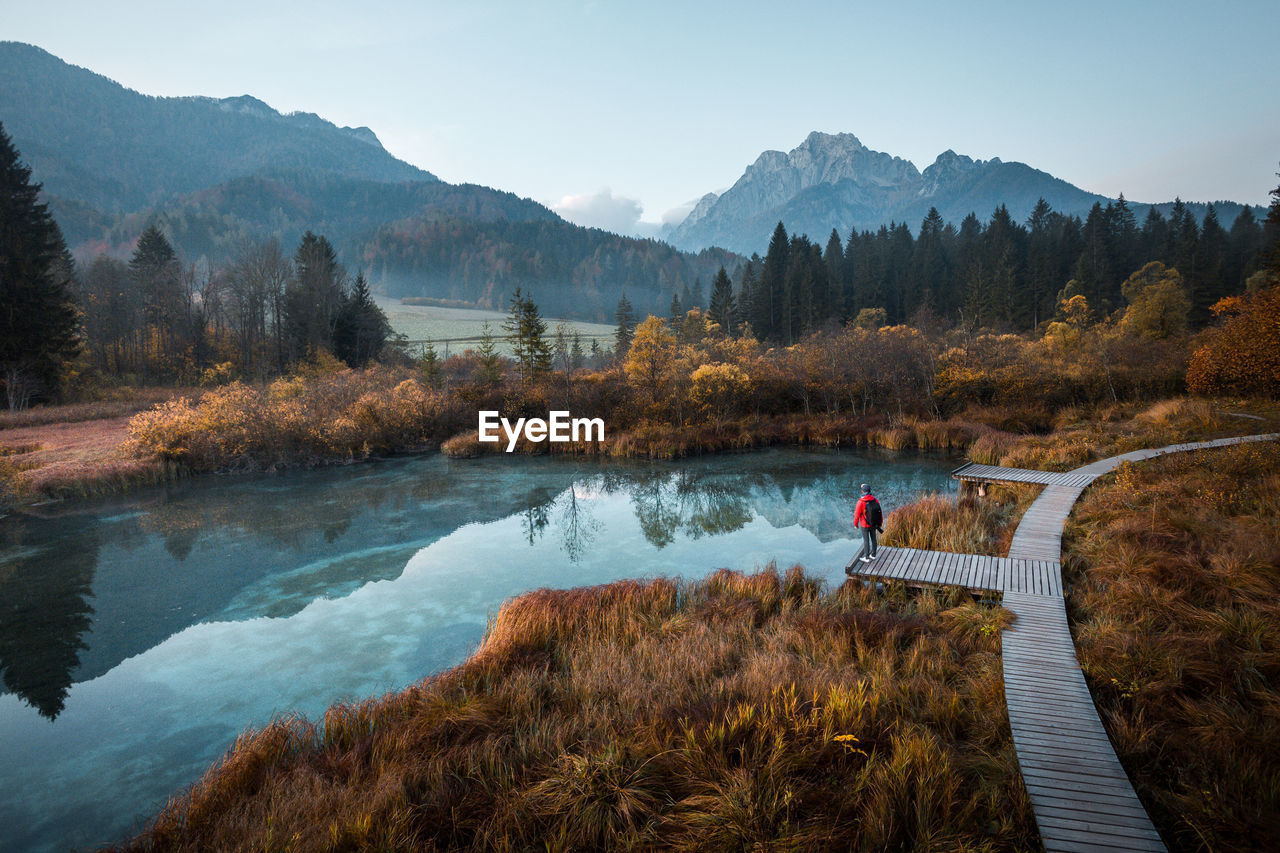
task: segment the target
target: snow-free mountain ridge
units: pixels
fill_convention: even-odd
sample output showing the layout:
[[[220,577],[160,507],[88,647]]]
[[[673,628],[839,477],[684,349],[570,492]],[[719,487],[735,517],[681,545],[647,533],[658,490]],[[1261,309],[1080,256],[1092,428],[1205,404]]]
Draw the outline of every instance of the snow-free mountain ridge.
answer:
[[[976,160],[948,149],[921,173],[912,162],[868,148],[852,133],[829,134],[815,131],[790,152],[764,151],[734,184],[721,194],[704,196],[688,217],[665,232],[664,237],[675,246],[692,252],[714,244],[741,253],[763,252],[779,220],[793,233],[804,233],[821,241],[834,229],[846,240],[851,230],[876,229],[891,222],[905,222],[914,229],[934,206],[946,220],[957,224],[971,212],[985,221],[1000,204],[1006,205],[1015,219],[1024,221],[1041,197],[1060,212],[1085,216],[1095,203],[1106,205],[1111,199],[1082,189],[1023,163],[998,159]],[[1219,216],[1230,220],[1240,210],[1240,204],[1219,203]],[[1203,215],[1205,205],[1188,205],[1198,218]],[[1136,213],[1143,215],[1148,205],[1133,204]]]

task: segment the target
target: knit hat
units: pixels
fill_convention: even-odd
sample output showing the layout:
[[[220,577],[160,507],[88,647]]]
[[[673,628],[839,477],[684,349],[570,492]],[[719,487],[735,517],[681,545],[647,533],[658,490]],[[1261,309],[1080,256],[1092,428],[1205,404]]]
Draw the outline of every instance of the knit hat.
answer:
[[[868,494],[871,490],[869,485],[865,483],[861,484],[861,489],[864,494]]]

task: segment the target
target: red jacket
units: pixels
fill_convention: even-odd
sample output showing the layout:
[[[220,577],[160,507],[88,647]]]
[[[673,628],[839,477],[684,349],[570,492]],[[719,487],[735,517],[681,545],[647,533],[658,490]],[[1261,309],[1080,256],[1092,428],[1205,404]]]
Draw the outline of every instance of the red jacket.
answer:
[[[855,518],[855,526],[859,528],[869,528],[872,526],[866,521],[865,507],[868,501],[879,501],[871,494],[869,493],[862,496],[856,505]]]

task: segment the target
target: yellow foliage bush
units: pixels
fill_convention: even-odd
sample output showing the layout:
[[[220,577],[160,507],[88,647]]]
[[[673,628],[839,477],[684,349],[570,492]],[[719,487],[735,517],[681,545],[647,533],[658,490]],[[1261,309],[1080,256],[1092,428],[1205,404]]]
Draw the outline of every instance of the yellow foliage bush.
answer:
[[[226,468],[263,467],[332,458],[347,458],[426,445],[443,439],[447,406],[443,395],[384,367],[361,371],[315,372],[279,380],[264,387],[237,382],[211,390],[198,403],[185,396],[133,417],[129,429],[134,448],[143,453],[185,464],[197,470]]]

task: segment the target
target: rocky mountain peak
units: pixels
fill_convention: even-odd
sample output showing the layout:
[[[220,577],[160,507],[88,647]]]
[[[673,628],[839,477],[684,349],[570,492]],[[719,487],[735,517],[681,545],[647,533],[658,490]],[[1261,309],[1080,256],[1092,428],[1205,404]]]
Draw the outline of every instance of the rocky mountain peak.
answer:
[[[694,223],[705,217],[715,203],[719,199],[719,194],[715,192],[708,192],[700,198],[683,221],[685,222]]]
[[[233,112],[246,114],[263,118],[279,118],[279,113],[264,102],[250,95],[246,94],[241,96],[225,98],[217,101],[220,109],[225,112]]]
[[[926,168],[922,174],[923,183],[917,195],[924,197],[934,196],[950,187],[970,173],[1001,164],[1001,160],[997,157],[990,160],[976,160],[965,155],[957,154],[954,150],[948,149],[938,156],[932,164]]]
[[[360,141],[378,148],[382,148],[381,142],[372,129],[366,126],[354,127],[343,126],[341,130],[356,139]]]

